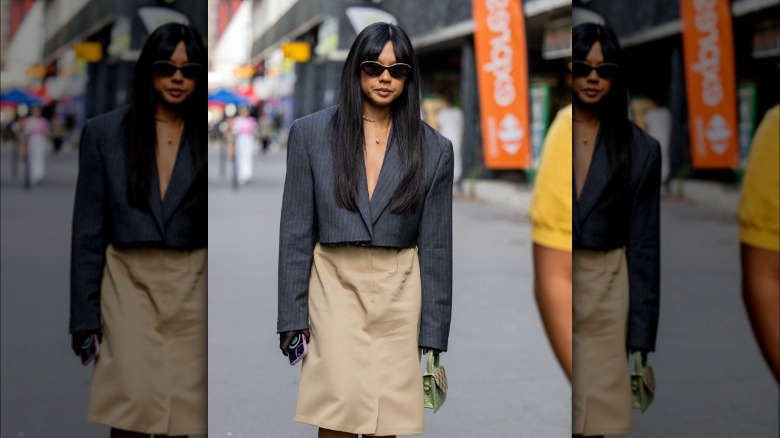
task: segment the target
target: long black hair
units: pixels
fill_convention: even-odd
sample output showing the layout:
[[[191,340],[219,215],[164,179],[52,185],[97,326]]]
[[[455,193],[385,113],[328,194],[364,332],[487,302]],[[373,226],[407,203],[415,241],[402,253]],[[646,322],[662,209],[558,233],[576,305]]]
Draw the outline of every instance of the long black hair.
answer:
[[[151,210],[148,201],[152,188],[153,168],[156,158],[156,143],[155,113],[159,97],[153,87],[153,65],[155,61],[163,60],[168,61],[180,42],[184,42],[189,63],[197,63],[203,66],[196,78],[195,89],[191,95],[180,107],[184,121],[184,129],[182,134],[190,146],[190,150],[196,171],[195,180],[185,198],[184,208],[205,207],[206,202],[207,146],[203,141],[207,135],[207,127],[203,117],[203,110],[207,104],[207,50],[198,32],[191,26],[178,23],[168,23],[157,28],[148,38],[135,65],[132,88],[131,107],[124,121],[124,151],[126,160],[127,180],[127,194],[130,205],[144,211]]]
[[[363,29],[357,36],[349,52],[342,71],[338,109],[334,115],[331,133],[331,143],[333,147],[334,189],[336,200],[340,206],[352,211],[358,210],[356,202],[360,171],[359,165],[363,165],[364,132],[363,127],[363,94],[360,84],[360,64],[366,60],[376,61],[388,41],[392,42],[397,62],[412,65],[412,72],[405,78],[404,90],[391,105],[392,122],[392,134],[395,146],[401,148],[400,155],[404,170],[404,176],[392,196],[394,213],[403,213],[414,209],[420,197],[424,174],[423,159],[424,126],[421,117],[419,72],[414,51],[408,36],[400,27],[387,23],[375,23]]]
[[[613,177],[605,192],[606,205],[611,205],[624,200],[630,188],[631,174],[631,144],[633,140],[631,123],[628,117],[628,95],[625,77],[625,66],[622,62],[621,49],[617,38],[613,31],[604,25],[592,23],[584,23],[572,28],[572,61],[585,61],[588,53],[596,42],[600,42],[604,62],[614,63],[618,65],[617,73],[612,77],[610,91],[599,103],[596,109],[600,122],[600,136],[603,143],[607,148],[607,154]]]

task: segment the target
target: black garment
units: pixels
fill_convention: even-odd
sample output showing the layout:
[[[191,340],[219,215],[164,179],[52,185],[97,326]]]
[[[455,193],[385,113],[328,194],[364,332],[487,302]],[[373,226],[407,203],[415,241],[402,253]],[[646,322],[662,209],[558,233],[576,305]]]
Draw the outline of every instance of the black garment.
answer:
[[[190,250],[206,248],[208,243],[208,222],[205,198],[195,203],[207,189],[204,169],[198,169],[191,152],[203,145],[191,143],[183,135],[173,172],[164,199],[161,199],[156,164],[153,168],[152,190],[149,196],[149,213],[132,207],[127,199],[125,155],[120,135],[129,106],[92,119],[84,125],[79,152],[79,168],[73,217],[71,257],[71,297],[70,332],[100,329],[100,293],[106,248],[110,242],[116,247],[145,246]]]
[[[622,182],[613,180],[614,172],[610,167],[605,143],[602,138],[598,137],[591,164],[579,200],[575,195],[573,202],[573,248],[605,250],[625,247],[629,273],[630,303],[627,348],[654,351],[658,323],[660,284],[660,173],[661,163],[659,142],[637,127],[632,125],[633,140],[631,144],[631,184],[628,196],[621,202],[609,203],[604,195],[608,184],[622,184]]]

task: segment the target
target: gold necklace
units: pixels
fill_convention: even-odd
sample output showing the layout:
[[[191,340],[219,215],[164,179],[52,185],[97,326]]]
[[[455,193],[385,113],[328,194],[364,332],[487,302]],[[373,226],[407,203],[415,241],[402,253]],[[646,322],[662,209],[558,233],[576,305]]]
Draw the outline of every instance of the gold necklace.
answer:
[[[580,123],[586,126],[581,126],[585,131],[582,136],[577,136],[582,138],[582,142],[585,146],[589,144],[589,139],[596,136],[598,132],[599,126],[599,122],[594,125],[587,125],[585,121],[574,119],[575,122]],[[577,131],[582,132],[581,129]],[[595,142],[595,137],[594,140]]]
[[[390,118],[390,114],[386,114],[388,115],[386,116],[381,119],[376,120],[370,119],[363,115],[362,118],[366,121],[373,124],[375,129],[375,140],[376,144],[380,144],[379,131],[377,124],[378,121],[389,120]],[[387,127],[385,127],[386,131]]]
[[[175,133],[178,138],[180,134],[184,124],[183,122],[178,125],[178,126]],[[163,123],[172,123],[172,121],[163,119],[155,115],[155,119],[160,122]],[[166,141],[169,146],[173,144],[173,138],[169,135],[168,134]]]

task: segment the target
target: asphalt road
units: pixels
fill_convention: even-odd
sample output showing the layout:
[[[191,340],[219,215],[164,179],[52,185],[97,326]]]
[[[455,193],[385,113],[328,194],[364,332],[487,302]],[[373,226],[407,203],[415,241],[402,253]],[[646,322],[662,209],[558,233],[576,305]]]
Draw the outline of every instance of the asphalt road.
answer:
[[[658,351],[650,356],[658,384],[655,402],[646,413],[634,415],[634,436],[646,438],[691,437],[776,437],[778,433],[778,387],[768,371],[752,337],[739,292],[738,240],[735,217],[701,206],[666,201],[662,208],[662,298]],[[565,437],[569,435],[569,387],[547,345],[532,296],[528,221],[512,206],[460,201],[454,204],[455,264],[453,323],[449,350],[442,358],[452,387],[446,405],[436,414],[426,413],[426,437]],[[107,437],[108,428],[85,422],[91,373],[70,351],[67,330],[70,227],[76,172],[76,152],[70,151],[48,161],[45,183],[28,191],[11,174],[10,150],[2,147],[0,159],[0,437]],[[216,152],[212,153],[209,213],[209,416],[211,437],[312,437],[314,428],[293,422],[299,367],[290,367],[278,350],[275,330],[278,221],[284,172],[284,153],[278,152],[257,161],[255,181],[234,191],[227,175],[220,179]]]
[[[454,203],[454,299],[449,351],[440,359],[447,370],[450,389],[445,406],[437,413],[426,412],[426,437],[562,437],[570,430],[570,388],[547,343],[533,298],[529,223],[513,211],[473,202]],[[228,175],[222,180],[214,168],[209,193],[209,436],[214,437],[315,437],[316,428],[293,422],[300,367],[291,367],[279,350],[276,328],[278,230],[284,174],[284,153],[280,152],[259,159],[254,181],[233,191]]]

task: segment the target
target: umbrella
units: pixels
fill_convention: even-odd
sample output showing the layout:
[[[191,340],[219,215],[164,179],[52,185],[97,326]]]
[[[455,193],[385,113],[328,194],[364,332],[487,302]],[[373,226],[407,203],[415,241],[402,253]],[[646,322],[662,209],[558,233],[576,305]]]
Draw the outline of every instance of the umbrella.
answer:
[[[208,100],[209,104],[213,103],[227,105],[227,104],[242,105],[251,105],[250,100],[244,96],[234,91],[224,88],[222,88],[214,92],[208,94]]]
[[[15,105],[24,104],[32,106],[42,106],[43,102],[40,98],[32,94],[16,88],[7,92],[0,94],[0,103],[8,105]]]

